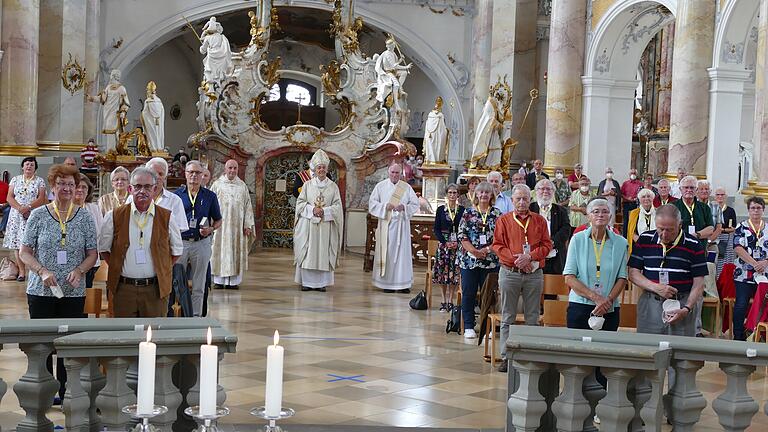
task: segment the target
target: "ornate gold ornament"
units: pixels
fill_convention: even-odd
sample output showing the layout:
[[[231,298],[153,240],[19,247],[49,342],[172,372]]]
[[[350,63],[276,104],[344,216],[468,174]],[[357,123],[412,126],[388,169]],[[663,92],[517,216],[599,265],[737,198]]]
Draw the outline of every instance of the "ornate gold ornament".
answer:
[[[78,91],[84,89],[87,84],[86,68],[82,67],[77,60],[73,58],[71,53],[68,53],[70,59],[63,67],[61,75],[62,83],[63,87],[73,95]]]
[[[278,71],[281,65],[281,57],[276,57],[272,62],[268,62],[262,65],[261,75],[267,83],[267,88],[269,89],[280,80],[280,75]],[[267,53],[262,53],[262,60],[267,60]]]
[[[331,97],[335,97],[341,89],[341,69],[337,60],[333,60],[327,65],[320,65],[320,70],[323,71],[321,78],[321,80],[325,94]]]
[[[197,132],[191,137],[190,142],[193,144],[194,150],[199,151],[199,145],[203,137],[210,134],[213,130],[212,122],[208,121],[206,125],[206,129],[202,131]]]
[[[260,24],[259,19],[255,11],[249,11],[248,13],[250,24],[250,31],[251,39],[249,45],[253,46],[254,44],[259,50],[265,47],[267,43],[268,39],[267,34],[267,29]]]
[[[342,1],[340,0],[333,1],[334,7],[332,15],[332,19],[331,24],[328,31],[332,38],[343,32],[344,26],[342,20]]]
[[[334,126],[333,132],[337,132],[342,130],[350,125],[356,116],[356,114],[353,109],[356,104],[357,103],[350,101],[347,97],[343,97],[339,99],[330,99],[331,104],[335,105],[336,109],[340,116],[340,122],[335,128]]]
[[[295,125],[290,127],[289,127],[285,135],[285,140],[293,145],[301,147],[311,147],[315,146],[322,141],[323,135],[321,131],[314,126],[306,125]]]
[[[267,93],[263,93],[256,97],[251,99],[251,103],[253,107],[249,112],[250,118],[250,125],[253,126],[258,125],[265,130],[269,130],[268,125],[261,119],[260,114],[260,110],[262,105],[267,99]]]
[[[271,9],[270,22],[270,26],[271,30],[276,31],[280,31],[282,30],[279,23],[279,18],[278,11],[276,7],[272,7]]]

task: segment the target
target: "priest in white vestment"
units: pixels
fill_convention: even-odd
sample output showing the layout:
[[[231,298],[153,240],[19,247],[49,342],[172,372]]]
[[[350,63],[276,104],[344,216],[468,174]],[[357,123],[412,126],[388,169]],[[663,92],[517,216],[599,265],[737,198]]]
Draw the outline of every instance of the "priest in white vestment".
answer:
[[[429,114],[425,125],[424,148],[426,164],[445,164],[445,151],[447,147],[448,130],[447,130],[442,109],[443,102],[442,98],[438,96],[434,108]]]
[[[214,232],[211,263],[212,267],[213,282],[226,288],[235,287],[241,284],[243,275],[248,266],[248,256],[254,229],[254,216],[249,191],[246,185],[238,176],[239,164],[234,160],[228,160],[225,165],[225,171],[223,175],[213,182],[210,188],[217,195],[223,222],[221,227]]]
[[[326,176],[330,159],[323,150],[317,150],[308,164],[314,176],[304,184],[296,202],[293,242],[294,246],[295,282],[301,285],[301,291],[317,290],[324,292],[328,286],[334,285],[334,271],[337,266],[342,242],[344,215],[339,187]]]
[[[378,183],[372,192],[369,201],[369,213],[378,218],[373,271],[373,285],[387,292],[409,292],[413,282],[412,247],[410,220],[419,210],[419,201],[413,189],[405,182],[401,180],[402,168],[399,164],[392,164],[388,170],[388,178]]]
[[[161,152],[165,150],[164,141],[164,107],[162,102],[156,93],[156,85],[154,81],[150,81],[147,85],[146,92],[147,97],[144,103],[141,116],[141,120],[144,132],[146,136],[151,152]]]

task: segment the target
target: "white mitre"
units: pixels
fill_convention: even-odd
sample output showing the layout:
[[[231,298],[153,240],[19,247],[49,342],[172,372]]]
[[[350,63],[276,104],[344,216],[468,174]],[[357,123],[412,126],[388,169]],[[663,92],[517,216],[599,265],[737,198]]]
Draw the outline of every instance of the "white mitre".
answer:
[[[327,168],[330,160],[328,156],[322,149],[318,149],[314,154],[309,163],[309,167],[312,172],[314,172],[317,165],[325,165]]]

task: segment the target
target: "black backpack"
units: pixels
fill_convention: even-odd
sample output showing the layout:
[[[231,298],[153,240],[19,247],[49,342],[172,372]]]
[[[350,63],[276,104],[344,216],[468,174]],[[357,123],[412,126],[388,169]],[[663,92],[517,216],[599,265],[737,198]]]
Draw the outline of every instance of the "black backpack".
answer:
[[[452,309],[449,311],[450,317],[446,324],[446,333],[452,333],[450,332],[460,333],[461,325],[461,305],[454,305]]]

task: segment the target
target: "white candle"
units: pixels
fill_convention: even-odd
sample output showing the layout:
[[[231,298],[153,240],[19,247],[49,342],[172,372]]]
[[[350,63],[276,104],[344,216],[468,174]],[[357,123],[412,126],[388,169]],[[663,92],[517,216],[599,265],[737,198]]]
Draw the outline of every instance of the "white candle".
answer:
[[[151,414],[154,407],[155,368],[156,354],[156,344],[151,342],[151,327],[148,327],[146,342],[141,342],[139,348],[139,354],[137,400],[137,413],[141,415],[144,414]]]
[[[200,384],[200,415],[215,415],[217,406],[216,398],[217,394],[217,379],[218,347],[215,345],[211,345],[212,339],[211,329],[209,326],[207,334],[207,340],[208,344],[200,346],[200,376],[199,380]]]
[[[284,358],[284,348],[278,345],[279,339],[278,331],[276,330],[274,336],[274,345],[268,346],[267,355],[266,385],[265,394],[265,410],[267,416],[275,417],[279,416],[282,406],[283,356]]]

